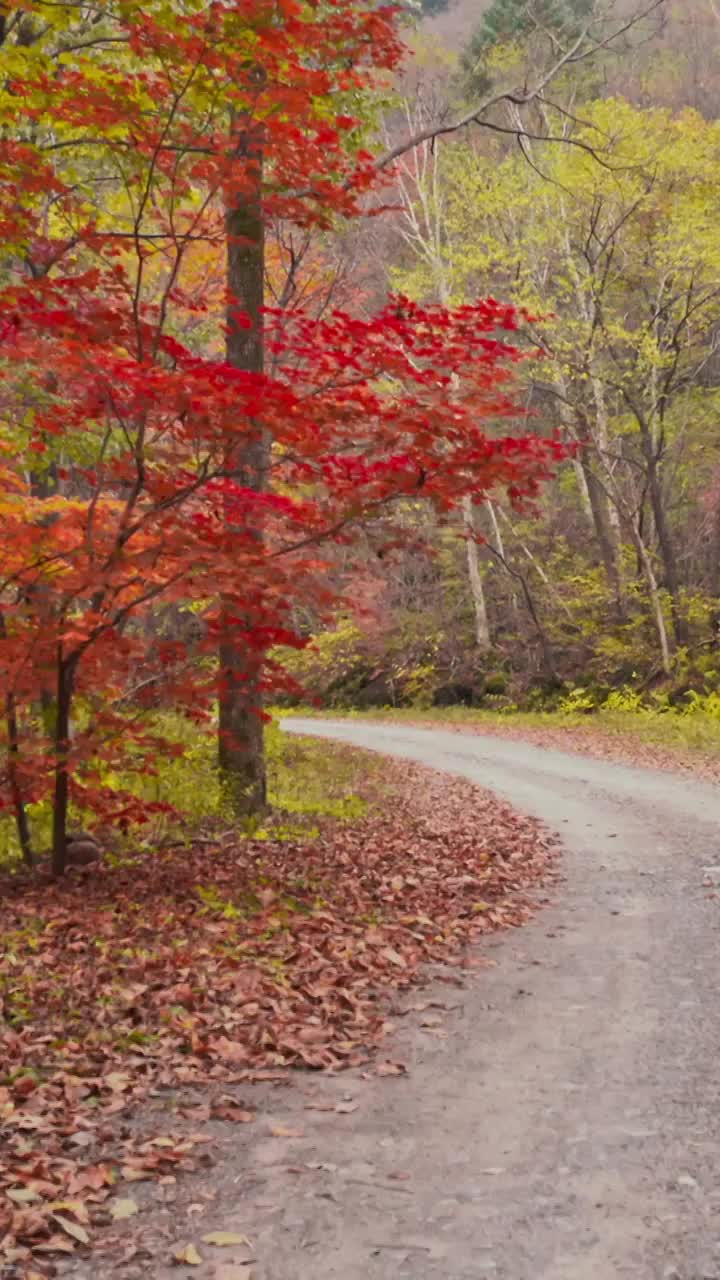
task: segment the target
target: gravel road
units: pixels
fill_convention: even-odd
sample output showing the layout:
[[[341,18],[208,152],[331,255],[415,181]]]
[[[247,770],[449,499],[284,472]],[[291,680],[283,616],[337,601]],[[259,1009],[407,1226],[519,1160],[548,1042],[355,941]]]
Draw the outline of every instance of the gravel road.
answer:
[[[287,731],[322,735],[443,769],[490,788],[561,833],[565,850],[562,882],[551,905],[528,927],[483,945],[497,965],[472,976],[464,991],[438,987],[440,1001],[457,1007],[441,1014],[441,1034],[405,1023],[391,1050],[409,1065],[409,1077],[398,1081],[339,1077],[321,1086],[330,1099],[351,1094],[359,1108],[351,1114],[320,1114],[290,1158],[318,1165],[312,1182],[300,1175],[292,1185],[275,1170],[277,1139],[253,1154],[267,1170],[258,1203],[243,1205],[256,1234],[260,1280],[614,1280],[615,1276],[668,1280],[720,1280],[720,1120],[718,1106],[720,1015],[716,993],[720,903],[707,882],[720,879],[720,791],[711,785],[490,737],[358,722],[292,721],[283,724]]]

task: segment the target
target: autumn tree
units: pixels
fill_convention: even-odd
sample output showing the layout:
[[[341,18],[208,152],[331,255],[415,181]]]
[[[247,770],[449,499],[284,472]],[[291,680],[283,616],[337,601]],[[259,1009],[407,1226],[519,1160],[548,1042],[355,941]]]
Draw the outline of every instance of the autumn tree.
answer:
[[[451,509],[467,487],[503,485],[518,496],[534,490],[558,447],[519,437],[488,441],[483,423],[518,414],[502,388],[517,354],[497,334],[516,327],[515,312],[490,301],[451,312],[397,301],[364,322],[340,311],[326,317],[269,315],[263,336],[277,360],[274,377],[250,363],[240,341],[259,343],[259,330],[233,294],[229,300],[229,344],[238,343],[239,359],[198,351],[179,340],[204,302],[185,290],[183,269],[194,245],[229,243],[231,256],[257,253],[258,236],[248,223],[258,191],[259,157],[224,128],[227,106],[213,80],[229,78],[244,106],[270,90],[247,63],[231,14],[227,49],[205,14],[182,31],[166,58],[167,35],[148,15],[127,15],[127,64],[113,52],[113,74],[95,46],[70,74],[61,58],[24,54],[25,88],[35,119],[31,137],[5,142],[2,162],[24,200],[5,207],[5,226],[14,232],[3,291],[2,369],[3,475],[2,671],[8,754],[3,800],[15,809],[20,837],[28,856],[27,803],[53,798],[53,868],[64,870],[68,811],[106,816],[122,826],[147,816],[148,808],[112,773],[151,769],[155,753],[169,750],[129,696],[146,655],[148,611],[159,605],[191,607],[203,623],[191,649],[173,638],[153,645],[166,692],[190,715],[207,716],[236,656],[256,683],[245,709],[258,718],[271,671],[255,677],[268,646],[295,640],[288,624],[293,599],[323,589],[319,549],[418,489],[442,511]],[[275,92],[262,125],[263,197],[291,220],[318,217],[312,205],[350,209],[366,181],[366,161],[342,149],[354,119],[324,123],[326,78],[299,60],[298,84]],[[286,72],[289,46],[269,26],[267,64],[276,55]],[[87,133],[87,98],[101,114],[100,134]],[[464,394],[448,402],[446,387],[462,366]],[[357,39],[369,49],[378,14],[372,12]],[[314,131],[309,144],[296,122],[303,102]],[[326,181],[321,163],[336,146],[339,167]],[[211,660],[218,644],[232,647],[223,666]],[[336,52],[339,33],[324,32]]]

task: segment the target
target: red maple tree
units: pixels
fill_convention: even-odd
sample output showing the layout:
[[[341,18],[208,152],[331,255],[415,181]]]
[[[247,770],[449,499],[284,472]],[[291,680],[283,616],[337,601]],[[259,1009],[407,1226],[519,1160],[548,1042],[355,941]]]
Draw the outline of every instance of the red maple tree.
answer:
[[[133,695],[139,673],[190,716],[210,715],[218,694],[226,741],[237,725],[260,724],[260,702],[282,675],[265,660],[274,643],[301,644],[289,621],[298,599],[327,597],[321,550],[410,495],[450,512],[466,495],[502,486],[518,499],[534,492],[560,446],[529,433],[498,435],[497,420],[519,416],[506,384],[520,353],[506,341],[519,322],[514,311],[490,299],[451,311],[394,298],[371,320],[336,311],[324,318],[262,310],[263,228],[268,217],[319,227],[361,211],[362,194],[376,177],[351,102],[400,57],[393,11],[341,0],[331,5],[274,0],[235,0],[184,13],[117,0],[92,24],[72,6],[60,6],[61,21],[45,30],[41,2],[23,6],[23,22],[37,23],[35,41],[17,42],[10,92],[28,104],[24,128],[6,129],[0,148],[3,187],[0,222],[9,253],[0,299],[0,540],[0,682],[5,708],[6,763],[0,778],[0,804],[15,811],[22,850],[31,859],[27,802],[53,799],[53,869],[64,870],[69,811],[95,814],[125,825],[146,818],[151,807],[104,781],[110,768],[149,770],[163,744]],[[228,246],[227,314],[208,315],[183,273],[199,247]],[[152,621],[172,608],[189,611],[197,623],[191,640],[166,635]],[[223,722],[228,686],[245,701],[240,720]],[[273,354],[273,373],[263,368],[266,349]]]

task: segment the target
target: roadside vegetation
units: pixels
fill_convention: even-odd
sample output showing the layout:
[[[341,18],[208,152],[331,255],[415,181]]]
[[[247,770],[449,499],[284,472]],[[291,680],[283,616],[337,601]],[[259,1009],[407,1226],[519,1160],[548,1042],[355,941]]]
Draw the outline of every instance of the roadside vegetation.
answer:
[[[312,717],[346,717],[461,729],[519,738],[548,745],[660,767],[687,769],[720,780],[720,697],[717,693],[701,694],[689,691],[681,705],[673,704],[662,694],[649,701],[633,690],[617,691],[598,704],[587,689],[575,688],[558,701],[554,710],[524,710],[508,703],[501,709],[454,707],[386,707],[369,710],[296,708],[290,714]]]
[[[369,1063],[387,1031],[390,994],[419,980],[427,964],[457,964],[478,934],[524,921],[551,857],[540,828],[466,783],[327,744],[285,738],[264,712],[313,702],[327,711],[475,727],[590,750],[705,760],[720,746],[720,81],[716,56],[719,9],[703,0],[490,0],[477,15],[477,0],[230,0],[210,7],[191,0],[13,0],[0,7],[0,1267],[6,1280],[52,1276],[58,1256],[91,1249],[104,1224],[135,1215],[126,1182],[175,1177],[206,1139],[144,1129],[148,1096],[199,1084],[227,1123],[250,1124],[254,1115],[231,1090],[266,1073]]]

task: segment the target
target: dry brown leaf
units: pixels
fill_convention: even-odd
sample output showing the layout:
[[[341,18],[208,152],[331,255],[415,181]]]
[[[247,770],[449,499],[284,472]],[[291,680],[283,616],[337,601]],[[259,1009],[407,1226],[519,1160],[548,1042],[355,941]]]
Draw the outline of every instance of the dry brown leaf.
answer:
[[[230,1062],[243,1064],[248,1062],[250,1058],[250,1054],[248,1048],[244,1045],[236,1041],[233,1041],[224,1036],[214,1039],[211,1043],[211,1047],[214,1053],[224,1060]]]
[[[256,1112],[245,1110],[233,1104],[226,1104],[220,1103],[213,1107],[212,1112],[212,1118],[226,1121],[232,1123],[245,1124],[253,1122],[256,1117]]]
[[[54,1234],[46,1240],[34,1244],[33,1248],[35,1252],[50,1253],[58,1252],[69,1253],[73,1253],[75,1249],[75,1245],[65,1236]]]
[[[231,1232],[217,1231],[206,1234],[202,1236],[202,1241],[207,1244],[222,1247],[237,1245],[243,1245],[248,1247],[252,1247],[249,1238],[241,1233]]]

